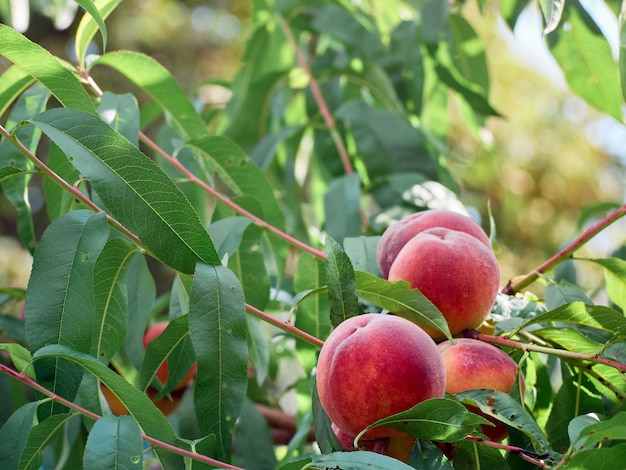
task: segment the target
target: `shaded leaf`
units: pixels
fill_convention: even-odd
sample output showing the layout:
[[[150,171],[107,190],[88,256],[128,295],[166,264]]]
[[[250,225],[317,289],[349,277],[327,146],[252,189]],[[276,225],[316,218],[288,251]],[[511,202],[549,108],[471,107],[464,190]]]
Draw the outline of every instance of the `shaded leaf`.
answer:
[[[622,467],[626,458],[626,445],[622,444],[617,446],[604,448],[587,450],[576,453],[568,460],[562,468],[567,469],[573,469],[580,470],[584,469],[593,470],[613,470]]]
[[[136,98],[130,93],[120,95],[105,91],[101,97],[97,109],[98,113],[103,120],[137,147],[139,146],[139,132],[140,128],[139,109]]]
[[[83,468],[108,470],[113,469],[120,470],[143,469],[143,443],[139,426],[131,416],[126,415],[118,417],[107,415],[96,421],[89,434],[84,451]]]
[[[27,442],[20,457],[19,466],[19,470],[39,470],[43,460],[42,452],[63,429],[65,425],[70,420],[78,414],[58,414],[50,416],[33,427],[30,432]]]
[[[358,298],[356,294],[356,285],[355,274],[350,260],[340,245],[329,236],[326,239],[326,250],[327,254],[326,265],[326,275],[328,286],[328,295],[330,302],[330,318],[331,322],[335,327],[347,319],[359,314]]]
[[[361,232],[360,195],[360,179],[357,173],[347,175],[332,179],[324,196],[325,230],[329,236],[338,240],[342,240],[347,237],[353,237],[358,236]]]
[[[545,27],[544,26],[543,34],[549,34],[557,28],[561,20],[565,5],[565,0],[540,0],[541,9],[543,14]]]
[[[238,466],[258,470],[273,470],[277,462],[270,433],[270,429],[266,420],[256,407],[250,400],[246,399],[244,402],[241,414],[238,421],[235,434],[235,440],[237,444],[235,451]]]
[[[0,468],[8,470],[18,470],[20,458],[25,447],[31,430],[35,423],[38,402],[31,402],[22,406],[15,411],[3,425],[0,429]]]
[[[312,463],[305,467],[309,468],[324,470],[332,468],[339,468],[342,470],[408,470],[413,468],[397,459],[383,455],[367,451],[357,451],[353,452],[336,452],[329,454],[311,456]],[[281,467],[285,469],[290,467]]]
[[[186,140],[192,138],[207,134],[207,126],[195,109],[192,103],[180,85],[167,69],[150,56],[135,51],[117,51],[103,55],[93,62],[90,66],[101,65],[106,65],[122,73],[125,77],[145,91],[166,111],[176,132]]]
[[[478,468],[481,470],[508,470],[510,467],[498,449],[484,445],[469,441],[461,441],[456,444],[454,452],[454,470],[474,470]]]
[[[214,434],[217,440],[217,458],[221,460],[229,460],[233,428],[246,396],[248,356],[246,332],[247,328],[244,298],[241,286],[233,272],[222,266],[197,265],[190,293],[189,329],[192,343],[197,355],[198,366],[194,397],[194,401],[200,429],[205,435]]]

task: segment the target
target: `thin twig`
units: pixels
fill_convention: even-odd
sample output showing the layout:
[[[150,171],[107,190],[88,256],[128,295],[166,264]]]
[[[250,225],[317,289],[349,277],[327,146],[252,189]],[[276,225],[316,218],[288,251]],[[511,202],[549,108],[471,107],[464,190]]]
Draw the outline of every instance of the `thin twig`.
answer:
[[[509,281],[507,285],[502,289],[502,293],[509,295],[513,295],[532,284],[536,280],[545,272],[571,257],[575,251],[581,247],[600,232],[626,214],[626,203],[619,208],[612,212],[600,221],[591,226],[567,246],[556,254],[530,272],[520,277]]]
[[[464,439],[483,445],[485,445],[509,452],[519,456],[523,459],[541,468],[546,468],[546,464],[545,464],[539,460],[542,456],[533,451],[529,451],[520,447],[509,445],[487,440],[483,438],[475,436],[468,436]]]

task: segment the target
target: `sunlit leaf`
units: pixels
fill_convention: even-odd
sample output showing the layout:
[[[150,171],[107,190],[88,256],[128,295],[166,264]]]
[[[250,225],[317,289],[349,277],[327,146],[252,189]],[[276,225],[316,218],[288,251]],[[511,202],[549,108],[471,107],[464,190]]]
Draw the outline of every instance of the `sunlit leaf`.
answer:
[[[596,259],[590,260],[601,265],[604,269],[604,273],[606,284],[607,292],[611,300],[622,309],[623,312],[626,312],[626,260],[613,257],[614,258]]]
[[[15,65],[13,65],[3,72],[0,76],[0,117],[17,97],[32,84],[35,79],[23,69]]]
[[[542,34],[548,34],[556,29],[560,23],[563,12],[565,5],[565,0],[540,0],[541,9],[543,13],[545,26]]]
[[[75,167],[88,178],[109,213],[139,237],[157,257],[174,268],[187,273],[193,272],[196,261],[201,260],[210,264],[219,263],[219,259],[207,233],[189,202],[169,177],[151,160],[127,140],[96,116],[63,108],[49,110],[30,121],[40,128],[58,145],[62,148]]]
[[[99,15],[87,14],[83,15],[75,33],[75,54],[80,65],[84,67],[87,50],[98,28],[103,35],[103,45],[106,49],[106,29],[103,22],[114,10],[122,0],[94,0],[93,6],[97,11]]]
[[[0,54],[27,72],[49,90],[60,102],[64,106],[91,113],[95,113],[95,107],[92,99],[82,86],[78,78],[54,56],[44,48],[31,41],[10,27],[0,23]]]

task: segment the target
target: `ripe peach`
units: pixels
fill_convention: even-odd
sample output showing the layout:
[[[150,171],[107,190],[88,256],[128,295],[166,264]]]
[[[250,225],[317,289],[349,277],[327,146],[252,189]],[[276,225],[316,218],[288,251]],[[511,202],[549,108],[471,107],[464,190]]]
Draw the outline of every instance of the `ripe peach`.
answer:
[[[391,267],[388,276],[391,281],[404,280],[410,283],[411,288],[417,288],[439,309],[447,321],[451,334],[455,335],[466,329],[478,327],[488,315],[498,293],[500,278],[499,267],[493,251],[475,238],[463,232],[438,227],[426,230],[416,235],[401,249]],[[424,327],[425,331],[435,339],[440,339],[445,336],[439,331]]]
[[[515,361],[503,351],[495,346],[478,340],[466,338],[454,339],[454,345],[449,341],[442,342],[438,346],[442,356],[446,371],[446,391],[451,394],[456,394],[464,391],[478,389],[489,389],[509,393],[514,385],[518,371],[518,367]],[[467,407],[472,411],[479,414],[494,423],[495,427],[487,425],[482,425],[482,431],[493,441],[499,442],[505,438],[508,434],[506,426],[497,420],[480,412],[476,407]]]
[[[165,321],[163,322],[155,323],[147,328],[144,334],[143,341],[143,347],[146,348],[148,344],[162,334],[169,322]],[[197,363],[194,363],[186,375],[176,386],[174,390],[184,389],[195,376],[197,369]],[[158,368],[156,375],[161,384],[165,384],[167,382],[168,374],[168,365],[167,360]]]
[[[455,212],[444,210],[427,210],[415,213],[389,226],[382,236],[377,247],[376,255],[378,264],[381,270],[381,274],[384,279],[388,278],[389,270],[400,251],[409,240],[419,233],[431,228],[441,227],[466,233],[474,237],[491,249],[491,244],[489,238],[480,225],[467,216]]]
[[[333,423],[348,435],[356,435],[367,426],[382,418],[406,410],[427,399],[443,396],[445,389],[445,372],[440,354],[433,340],[412,322],[397,316],[378,314],[364,314],[347,319],[333,330],[321,349],[317,367],[317,388],[320,402]],[[385,427],[378,427],[367,432],[362,439],[370,440],[401,435],[401,431]]]

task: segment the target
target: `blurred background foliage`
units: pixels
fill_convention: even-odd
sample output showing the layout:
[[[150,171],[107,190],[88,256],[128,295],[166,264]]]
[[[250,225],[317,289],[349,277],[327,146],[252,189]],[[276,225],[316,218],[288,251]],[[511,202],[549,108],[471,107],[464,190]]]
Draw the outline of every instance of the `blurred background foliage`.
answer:
[[[501,116],[478,121],[469,112],[457,94],[447,94],[449,115],[430,119],[441,119],[437,127],[451,150],[448,160],[451,173],[458,181],[461,201],[471,207],[487,230],[490,210],[495,222],[503,280],[527,272],[552,255],[594,220],[595,208],[606,209],[605,203],[621,203],[625,194],[626,130],[623,124],[595,110],[569,90],[558,67],[547,51],[542,33],[542,17],[537,2],[503,2],[518,5],[529,3],[512,31],[497,15],[499,1],[468,1],[453,4],[472,25],[484,44],[489,77],[489,100]],[[164,65],[197,100],[208,115],[224,106],[230,96],[226,84],[239,72],[247,37],[252,29],[253,2],[242,0],[201,1],[125,0],[107,20],[109,39],[107,50],[130,49],[151,55]],[[80,15],[72,0],[0,0],[0,18],[55,54],[72,61],[72,38]],[[5,199],[0,198],[0,285],[25,287],[30,270],[29,257],[16,241],[14,211]],[[624,226],[621,222],[582,250],[581,255],[605,256],[626,242]],[[592,0],[606,24],[605,34],[617,54],[619,1]],[[415,1],[365,2],[383,27],[387,19],[391,30],[396,13],[428,2]],[[118,76],[103,77],[99,71],[99,82],[114,91]],[[32,193],[33,212],[46,213],[36,204],[43,204],[43,199]],[[600,279],[585,271],[582,275],[592,277],[578,281],[591,287]],[[120,89],[127,92],[129,83],[124,82]],[[0,71],[8,66],[8,62],[0,62]],[[383,228],[373,223],[374,232]],[[427,107],[429,95],[423,99]]]

